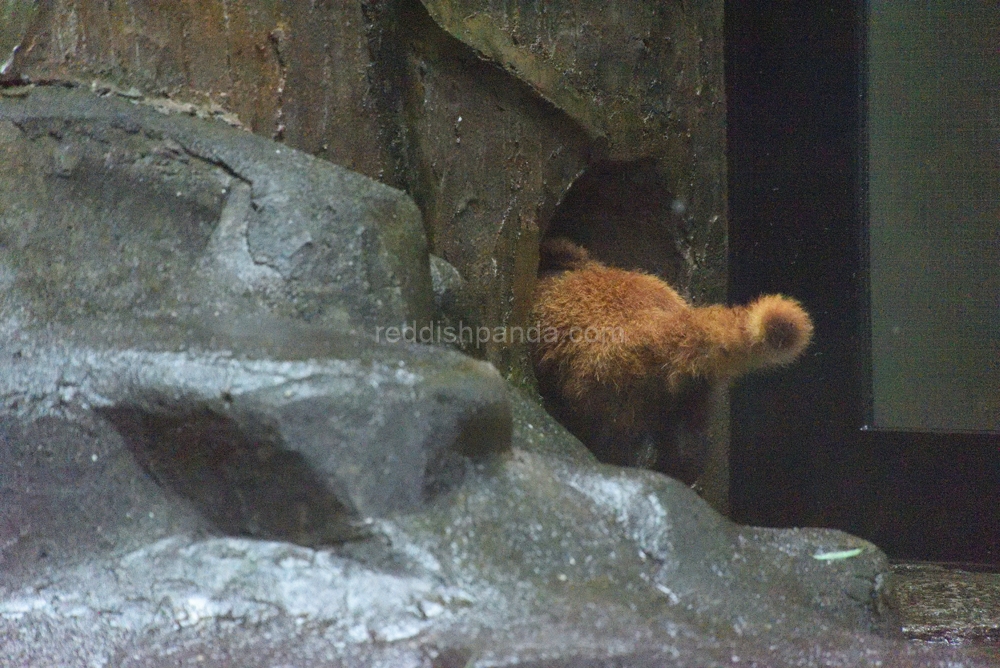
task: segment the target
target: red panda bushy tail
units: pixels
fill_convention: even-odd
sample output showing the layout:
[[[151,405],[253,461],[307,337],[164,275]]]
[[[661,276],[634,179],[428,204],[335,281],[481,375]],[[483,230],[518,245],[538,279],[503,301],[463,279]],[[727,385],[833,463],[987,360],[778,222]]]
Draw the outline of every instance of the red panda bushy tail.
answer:
[[[757,350],[757,365],[762,366],[781,365],[788,364],[799,356],[809,343],[813,333],[813,325],[808,315],[797,301],[781,295],[768,295],[760,298],[747,307],[747,323],[750,337]]]

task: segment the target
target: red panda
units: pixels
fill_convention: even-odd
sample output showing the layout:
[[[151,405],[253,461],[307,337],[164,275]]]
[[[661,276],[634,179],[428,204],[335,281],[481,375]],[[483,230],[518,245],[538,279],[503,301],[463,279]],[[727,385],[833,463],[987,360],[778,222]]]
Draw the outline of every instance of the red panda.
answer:
[[[809,343],[813,330],[811,318],[796,300],[780,295],[766,295],[746,306],[692,306],[664,281],[649,274],[610,267],[590,258],[585,250],[564,238],[543,242],[541,271],[534,293],[533,319],[541,334],[531,348],[534,369],[546,407],[604,462],[657,469],[691,483],[700,473],[704,451],[697,435],[705,433],[708,402],[713,391],[728,384],[734,378],[755,369],[787,364],[798,358]]]

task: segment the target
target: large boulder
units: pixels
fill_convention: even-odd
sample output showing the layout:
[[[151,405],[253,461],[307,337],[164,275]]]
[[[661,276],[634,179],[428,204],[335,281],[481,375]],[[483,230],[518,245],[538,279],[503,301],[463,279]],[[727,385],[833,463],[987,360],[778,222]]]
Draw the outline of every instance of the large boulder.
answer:
[[[716,0],[683,3],[619,0],[609,3],[550,3],[540,12],[533,3],[420,0],[339,3],[259,2],[168,5],[140,0],[125,7],[96,0],[12,3],[13,18],[0,43],[17,49],[1,78],[76,81],[162,106],[225,117],[259,134],[345,166],[411,193],[424,215],[432,251],[455,266],[468,283],[478,322],[490,327],[523,326],[529,314],[538,240],[564,205],[556,224],[569,228],[607,259],[637,259],[700,299],[721,300],[725,289],[725,114],[722,57],[722,3]],[[492,361],[508,377],[531,383],[524,346],[491,340],[471,351]],[[619,181],[636,173],[659,192],[652,198],[631,188],[617,195]],[[582,192],[566,200],[577,182]]]
[[[548,234],[570,235],[606,263],[657,273],[699,304],[725,300],[727,244],[722,0],[670,3],[653,0],[574,3],[497,3],[490,0],[399,0],[344,2],[209,2],[174,5],[138,0],[125,5],[92,0],[56,0],[41,4],[13,2],[14,19],[0,41],[16,45],[1,81],[73,81],[160,108],[220,118],[409,192],[422,212],[431,251],[452,267],[465,287],[447,323],[491,333],[465,342],[464,351],[494,364],[505,378],[534,392],[529,352],[518,332],[528,329],[539,239]],[[716,401],[707,427],[690,438],[710,448],[699,489],[720,510],[728,505],[727,403]]]
[[[127,314],[152,318],[227,315],[244,302],[274,313],[374,337],[376,325],[429,322],[433,308],[426,242],[418,210],[404,194],[345,169],[221,124],[193,125],[188,118],[164,115],[120,100],[44,87],[23,96],[6,96],[0,121],[4,205],[0,235],[3,263],[18,280],[6,298],[31,297],[31,318],[71,323],[77,318]],[[39,199],[48,205],[43,214],[37,210]]]
[[[221,124],[156,115],[140,106],[65,89],[31,89],[0,97],[0,279],[0,631],[3,665],[426,666],[591,666],[610,665],[987,666],[989,662],[968,652],[903,644],[881,604],[886,558],[875,546],[837,531],[744,528],[723,518],[683,484],[655,473],[599,465],[582,445],[488,365],[442,347],[409,343],[419,328],[405,322],[431,314],[429,262],[411,203],[397,191]],[[447,266],[435,260],[440,305],[447,301]]]
[[[467,461],[510,447],[510,412],[505,385],[494,368],[445,349],[406,344],[433,316],[429,262],[419,214],[406,195],[356,174],[222,124],[166,116],[126,102],[52,88],[0,101],[0,276],[5,287],[0,300],[0,374],[10,452],[23,454],[4,459],[32,480],[46,469],[34,450],[37,437],[48,441],[45,449],[71,449],[58,456],[83,461],[91,484],[62,490],[82,508],[101,506],[97,526],[115,525],[138,512],[127,503],[107,501],[131,495],[144,514],[162,501],[148,488],[132,488],[140,466],[222,532],[328,542],[355,533],[366,518],[419,507],[461,482]],[[39,526],[47,521],[24,512],[47,504],[26,499],[49,494],[32,484],[10,488],[13,526]],[[78,515],[44,513],[50,527],[81,527],[74,549],[101,533]],[[133,475],[97,476],[108,466]]]

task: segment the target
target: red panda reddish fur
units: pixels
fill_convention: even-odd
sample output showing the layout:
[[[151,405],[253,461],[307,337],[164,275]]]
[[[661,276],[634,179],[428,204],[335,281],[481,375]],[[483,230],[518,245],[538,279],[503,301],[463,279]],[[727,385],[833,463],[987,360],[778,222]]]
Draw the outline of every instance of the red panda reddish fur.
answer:
[[[540,390],[550,410],[604,462],[654,467],[692,482],[700,471],[690,471],[691,445],[683,430],[704,431],[706,404],[713,389],[728,384],[733,378],[756,369],[790,363],[799,357],[810,341],[814,325],[798,301],[779,295],[764,296],[746,306],[692,306],[664,281],[652,275],[610,267],[590,258],[584,249],[563,238],[543,243],[541,273],[535,289],[533,315],[541,333],[531,352]]]

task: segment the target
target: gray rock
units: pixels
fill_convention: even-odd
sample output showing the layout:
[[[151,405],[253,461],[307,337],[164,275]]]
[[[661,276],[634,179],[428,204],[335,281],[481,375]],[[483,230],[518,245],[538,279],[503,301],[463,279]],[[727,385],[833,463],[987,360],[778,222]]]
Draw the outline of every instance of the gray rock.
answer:
[[[407,196],[355,174],[220,124],[163,116],[131,104],[75,91],[36,89],[24,98],[0,99],[0,193],[0,275],[5,283],[0,300],[0,386],[6,435],[15,450],[29,455],[40,432],[62,456],[121,463],[132,476],[141,476],[135,462],[186,503],[189,513],[170,514],[174,528],[212,528],[226,533],[282,537],[308,543],[344,540],[364,518],[417,508],[460,483],[468,461],[510,446],[510,418],[505,386],[494,368],[446,350],[404,343],[431,315],[430,270],[419,215]],[[125,516],[160,511],[164,502],[149,489],[129,490],[135,498],[103,513],[94,535]],[[70,522],[43,514],[16,522],[54,529]],[[95,479],[96,495],[126,496],[127,476],[102,490]],[[88,434],[89,456],[74,441],[81,430]],[[94,501],[88,488],[77,501],[83,507]],[[26,488],[9,490],[23,502]],[[10,540],[21,542],[22,526]]]
[[[199,337],[196,326],[160,326],[155,336],[117,324],[113,330],[103,325],[90,332],[79,324],[72,332],[52,326],[45,332],[9,326],[0,347],[0,396],[8,413],[22,425],[50,422],[50,437],[67,444],[79,415],[92,413],[110,423],[144,469],[192,504],[213,526],[225,533],[283,537],[305,543],[337,541],[354,534],[355,520],[418,508],[461,482],[467,461],[507,448],[510,442],[510,409],[504,383],[492,366],[441,348],[380,344],[328,330],[256,316],[252,323],[220,325]],[[171,350],[148,350],[130,346],[146,337],[147,348],[165,348],[188,334],[187,342]],[[13,434],[8,436],[20,451],[32,448]],[[263,355],[285,353],[293,344],[297,354],[275,359]],[[209,340],[214,349],[199,347]]]
[[[912,645],[871,634],[869,597],[878,593],[872,573],[884,569],[884,558],[873,546],[838,532],[747,530],[720,519],[684,486],[656,474],[597,466],[580,457],[569,436],[536,419],[533,408],[516,409],[515,441],[527,447],[472,472],[461,488],[425,511],[372,522],[370,539],[318,549],[261,540],[176,534],[126,552],[107,553],[5,584],[0,597],[0,627],[10,665],[93,663],[129,666],[205,665],[226,666],[702,666],[706,665],[827,666],[986,666],[992,663],[974,653]],[[848,548],[862,550],[856,560],[820,561],[813,555]]]
[[[463,303],[466,299],[467,284],[456,268],[442,258],[430,254],[430,268],[434,297],[434,301],[438,314],[460,320],[463,312]]]
[[[895,624],[879,604],[886,557],[874,546],[838,531],[743,528],[721,517],[681,483],[654,473],[598,465],[584,447],[486,365],[440,347],[408,344],[431,307],[428,262],[414,220],[390,213],[413,209],[402,195],[231,129],[146,113],[70,91],[33,91],[24,99],[0,101],[0,232],[0,448],[0,665],[233,666],[605,666],[609,665],[990,666],[974,653],[904,644],[888,630]],[[353,225],[360,221],[372,244],[351,245]],[[338,291],[326,290],[332,265],[344,270]]]
[[[147,317],[236,312],[245,301],[273,313],[369,335],[377,325],[427,322],[432,316],[432,294],[425,238],[418,209],[405,194],[342,168],[219,123],[206,123],[185,117],[167,116],[121,100],[50,88],[40,88],[21,98],[0,98],[0,184],[5,196],[0,224],[0,276],[15,289],[4,293],[8,312],[22,293],[35,308],[23,317],[72,323],[78,317],[109,317],[121,312]],[[46,203],[43,216],[37,203]]]

